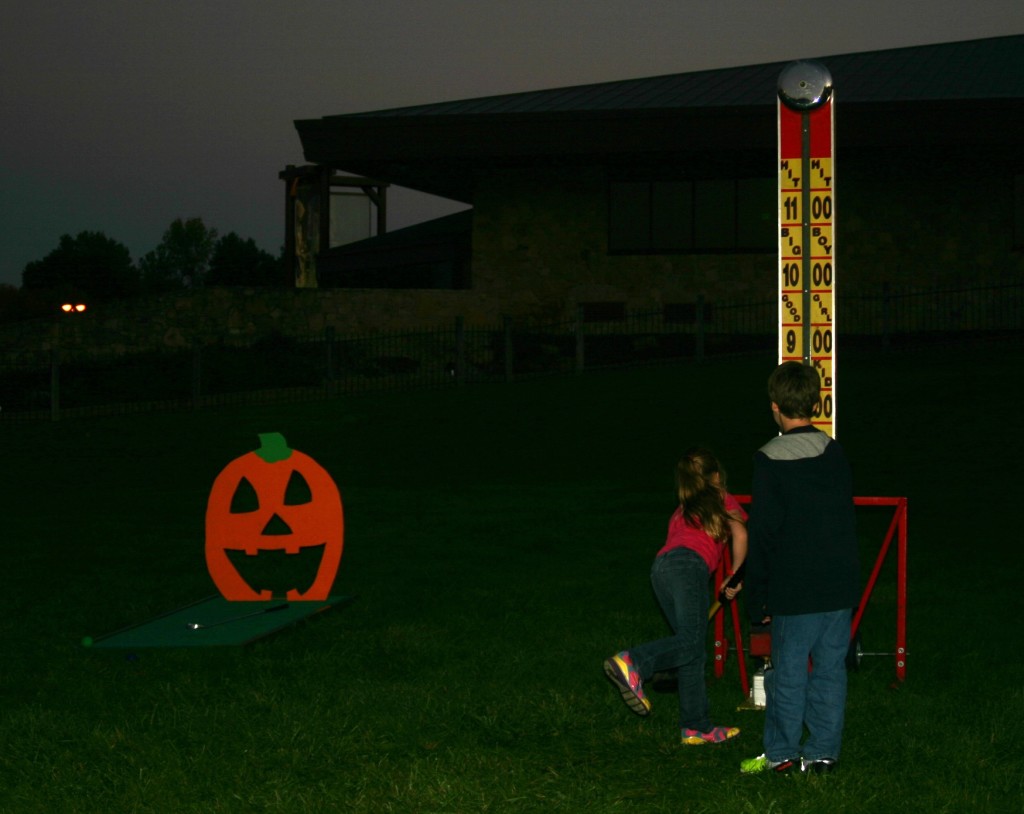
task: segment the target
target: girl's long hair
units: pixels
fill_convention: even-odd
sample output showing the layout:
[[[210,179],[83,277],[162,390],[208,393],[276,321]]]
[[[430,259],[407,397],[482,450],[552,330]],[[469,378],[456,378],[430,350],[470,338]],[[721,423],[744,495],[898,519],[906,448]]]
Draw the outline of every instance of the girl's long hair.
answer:
[[[713,453],[702,447],[692,447],[684,453],[676,467],[676,481],[680,506],[684,521],[692,527],[701,529],[716,541],[725,542],[730,535],[729,516],[724,503],[725,485],[725,473]],[[713,479],[714,474],[718,475],[717,484]]]

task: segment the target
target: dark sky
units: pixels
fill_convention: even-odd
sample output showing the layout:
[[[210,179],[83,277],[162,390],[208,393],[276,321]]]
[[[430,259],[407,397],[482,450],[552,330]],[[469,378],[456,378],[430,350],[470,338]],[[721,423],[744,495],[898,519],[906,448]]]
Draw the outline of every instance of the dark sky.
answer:
[[[731,0],[335,0],[37,0],[0,0],[0,284],[20,285],[23,266],[55,249],[61,235],[98,230],[128,246],[135,260],[156,246],[175,217],[199,217],[222,234],[234,231],[276,254],[283,241],[283,185],[276,174],[288,164],[304,164],[293,120],[431,102],[849,52],[1024,33],[1024,0],[829,0],[822,2]],[[391,229],[459,208],[412,192],[391,189]]]

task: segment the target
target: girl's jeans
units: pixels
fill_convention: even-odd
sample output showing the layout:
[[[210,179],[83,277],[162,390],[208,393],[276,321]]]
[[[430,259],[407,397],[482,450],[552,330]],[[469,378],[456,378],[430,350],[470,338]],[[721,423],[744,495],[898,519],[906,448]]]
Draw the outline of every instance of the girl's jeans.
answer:
[[[710,601],[708,584],[709,570],[703,558],[691,549],[679,548],[657,557],[652,565],[651,579],[654,592],[673,631],[673,636],[642,644],[628,649],[634,664],[643,679],[648,679],[658,672],[678,668],[679,726],[705,732],[711,730],[705,680],[707,617]]]
[[[764,743],[766,757],[774,761],[793,759],[801,756],[801,741],[805,724],[809,734],[802,748],[802,755],[806,760],[839,759],[843,726],[847,685],[846,656],[848,652],[852,610],[846,609],[838,611],[774,617],[771,624],[772,653],[771,658],[772,668],[765,674],[766,708]]]

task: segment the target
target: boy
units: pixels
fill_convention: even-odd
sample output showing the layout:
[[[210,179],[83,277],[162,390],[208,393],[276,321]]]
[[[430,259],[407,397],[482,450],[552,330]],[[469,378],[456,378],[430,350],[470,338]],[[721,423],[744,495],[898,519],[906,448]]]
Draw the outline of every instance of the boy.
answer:
[[[748,613],[755,623],[771,622],[771,667],[765,674],[766,706],[763,755],[741,762],[741,773],[804,771],[831,772],[839,758],[846,700],[846,655],[848,651],[852,610],[859,601],[859,570],[851,471],[841,446],[811,424],[820,396],[820,378],[814,368],[793,361],[778,365],[769,378],[768,389],[773,417],[782,432],[755,453],[749,526],[749,547],[745,585]],[[810,734],[801,749],[804,725]]]

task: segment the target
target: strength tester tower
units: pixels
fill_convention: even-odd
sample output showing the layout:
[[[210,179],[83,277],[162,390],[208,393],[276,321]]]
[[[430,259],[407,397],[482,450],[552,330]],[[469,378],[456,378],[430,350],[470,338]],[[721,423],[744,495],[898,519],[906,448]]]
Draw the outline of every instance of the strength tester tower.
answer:
[[[778,79],[779,215],[779,362],[798,361],[816,367],[822,380],[821,408],[812,423],[835,438],[836,426],[835,312],[834,173],[833,96],[832,78],[826,66],[814,61],[796,61],[785,67]]]

